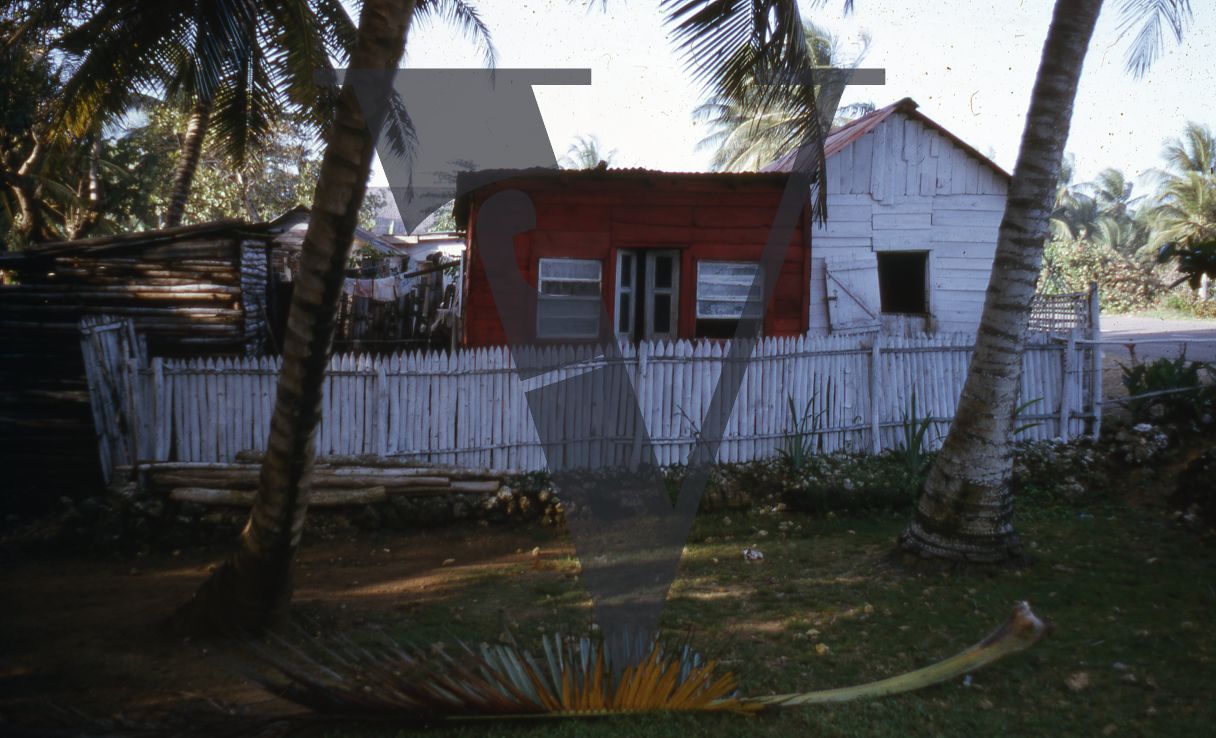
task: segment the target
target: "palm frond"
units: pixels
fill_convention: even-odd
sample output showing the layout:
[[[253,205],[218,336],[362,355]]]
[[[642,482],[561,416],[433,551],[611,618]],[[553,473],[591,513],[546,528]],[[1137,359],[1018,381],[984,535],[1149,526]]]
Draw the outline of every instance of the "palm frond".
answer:
[[[804,120],[813,115],[819,114],[821,130],[829,129],[838,113],[837,104],[848,74],[826,70],[822,67],[857,67],[868,49],[869,39],[863,35],[861,51],[848,60],[842,60],[839,39],[827,30],[808,22],[804,28],[807,53],[820,75],[814,99],[810,99],[796,86],[775,86],[776,93],[767,106],[760,95],[760,84],[748,85],[742,95],[732,97],[720,89],[694,111],[694,120],[709,124],[710,132],[699,142],[698,148],[716,148],[712,166],[719,170],[737,170],[756,169],[779,158],[800,144],[805,132]],[[849,107],[850,113],[867,112],[873,106],[855,105]]]
[[[208,132],[220,152],[237,167],[243,167],[252,151],[263,148],[271,137],[274,121],[284,117],[285,111],[260,48],[255,47],[232,61],[229,69],[225,71],[226,82],[218,91],[213,103]]]
[[[342,60],[348,57],[351,48],[345,45],[344,35],[336,30],[322,31],[329,22],[316,12],[307,0],[289,0],[267,4],[260,26],[261,44],[274,78],[278,80],[283,96],[295,115],[306,122],[314,134],[323,135],[332,120],[337,100],[337,87],[318,78],[319,73],[332,72],[331,57]]]
[[[1190,0],[1124,0],[1121,10],[1120,37],[1125,36],[1135,30],[1135,36],[1126,54],[1126,70],[1136,77],[1143,77],[1163,52],[1166,27],[1171,32],[1177,42],[1181,41],[1192,14]]]
[[[1177,175],[1192,172],[1211,175],[1216,175],[1216,137],[1208,127],[1194,122],[1187,122],[1182,138],[1172,138],[1167,142],[1162,154],[1168,165]]]
[[[61,38],[59,45],[66,53],[80,55],[80,62],[60,93],[61,104],[57,117],[57,128],[71,135],[80,135],[93,128],[96,122],[124,113],[138,97],[163,87],[167,78],[185,76],[181,70],[184,53],[181,44],[170,40],[189,37],[189,19],[180,12],[180,3],[164,6],[155,13],[133,13],[133,4],[109,3],[95,16]]]
[[[444,718],[525,715],[569,715],[655,711],[755,711],[735,696],[735,680],[729,673],[718,674],[714,662],[706,662],[686,644],[668,650],[655,639],[641,660],[615,669],[601,644],[589,638],[542,637],[540,657],[513,644],[483,644],[475,648],[460,643],[452,654],[445,649],[405,646],[385,637],[365,646],[347,638],[294,643],[281,639],[256,651],[278,674],[254,676],[272,694],[323,713],[357,714],[366,717],[392,715],[415,718]]]
[[[357,642],[349,637],[287,639],[275,636],[267,643],[249,643],[262,668],[246,673],[271,693],[320,714],[355,719],[401,721],[522,717],[580,717],[665,711],[754,713],[761,710],[861,699],[912,691],[958,677],[1037,644],[1050,628],[1023,603],[1018,603],[1009,619],[974,646],[950,658],[909,673],[853,687],[753,698],[740,696],[732,673],[719,671],[714,661],[706,661],[686,642],[667,645],[657,638],[631,642],[616,650],[590,637],[564,638],[558,635],[542,637],[537,656],[513,642],[473,647],[460,643],[451,653],[441,644],[426,648],[401,644],[383,634]],[[608,653],[627,653],[627,663],[612,664]]]
[[[493,44],[491,32],[474,6],[464,0],[420,0],[416,7],[416,12],[420,19],[431,19],[449,23],[480,49],[485,67],[492,69],[496,66],[496,50]]]
[[[824,132],[816,101],[814,62],[796,0],[665,0],[662,4],[673,37],[694,82],[700,84],[709,95],[733,101],[749,100],[751,109],[762,114],[792,104],[802,111],[780,134],[784,151],[798,149],[798,177],[806,176],[813,183],[822,182],[825,172],[823,149]],[[826,213],[826,190],[813,184],[811,208],[814,218],[823,219]]]

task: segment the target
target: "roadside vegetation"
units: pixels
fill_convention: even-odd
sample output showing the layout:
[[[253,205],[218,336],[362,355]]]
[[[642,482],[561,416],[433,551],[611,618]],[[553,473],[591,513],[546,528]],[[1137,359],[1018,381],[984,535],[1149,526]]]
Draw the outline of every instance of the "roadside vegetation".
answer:
[[[1082,292],[1094,281],[1100,287],[1103,310],[1115,313],[1145,312],[1171,317],[1216,318],[1216,287],[1210,283],[1216,274],[1216,139],[1209,127],[1192,121],[1185,126],[1181,135],[1166,142],[1162,151],[1163,167],[1150,173],[1149,180],[1156,189],[1143,196],[1118,168],[1107,168],[1092,182],[1074,182],[1074,164],[1067,158],[1061,168],[1052,220],[1052,234],[1045,247],[1040,289],[1051,292]]]

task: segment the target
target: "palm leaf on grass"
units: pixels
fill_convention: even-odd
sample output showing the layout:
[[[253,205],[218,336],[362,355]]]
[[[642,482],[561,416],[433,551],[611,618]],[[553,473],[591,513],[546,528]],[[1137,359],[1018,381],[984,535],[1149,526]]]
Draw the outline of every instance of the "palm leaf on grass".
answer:
[[[718,671],[715,661],[705,661],[687,642],[670,648],[655,638],[632,663],[618,669],[608,661],[603,643],[589,638],[543,637],[540,657],[514,643],[459,647],[449,654],[445,649],[403,645],[385,637],[364,645],[345,637],[295,642],[280,638],[253,647],[268,671],[251,676],[269,692],[323,716],[345,716],[359,720],[407,722],[450,719],[587,717],[673,711],[751,714],[766,710],[879,697],[915,690],[962,676],[1004,657],[1031,647],[1044,637],[1049,627],[1020,602],[1009,619],[976,645],[948,659],[915,671],[859,686],[761,697],[741,697],[733,673]]]

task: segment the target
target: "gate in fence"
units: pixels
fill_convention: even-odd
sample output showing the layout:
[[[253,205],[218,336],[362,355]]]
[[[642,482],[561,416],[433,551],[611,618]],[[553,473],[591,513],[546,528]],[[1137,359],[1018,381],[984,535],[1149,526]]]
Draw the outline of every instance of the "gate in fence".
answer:
[[[842,450],[873,452],[902,447],[909,422],[929,419],[928,444],[937,446],[950,424],[967,373],[974,337],[967,335],[901,338],[869,336],[763,338],[755,349],[717,456],[720,462],[740,462],[772,456],[792,442],[821,453]],[[506,347],[451,352],[334,356],[326,379],[322,421],[316,441],[318,455],[368,455],[507,472],[545,470],[548,460],[534,429],[522,382]],[[101,320],[81,327],[101,453],[108,470],[146,461],[230,462],[242,451],[263,451],[273,410],[280,359],[271,356],[174,360],[146,357],[128,324]],[[621,360],[634,386],[659,464],[683,464],[693,447],[726,353],[721,341],[623,344]],[[1075,327],[1066,339],[1036,334],[1023,354],[1022,404],[1020,439],[1041,439],[1096,434],[1101,415],[1098,352],[1078,343],[1084,334]],[[549,453],[569,454],[571,464],[627,455],[634,435],[627,425],[637,414],[587,406],[576,396],[561,404],[574,420],[579,413],[609,413],[618,418],[604,437],[574,439]],[[546,366],[561,366],[550,379],[558,381],[595,367],[604,357],[585,358],[586,349],[555,347],[543,349]]]
[[[97,436],[100,461],[104,479],[109,482],[116,467],[128,466],[145,457],[150,450],[141,448],[139,444],[149,435],[134,426],[149,415],[138,403],[144,395],[142,370],[149,365],[146,341],[136,334],[132,321],[101,317],[85,317],[80,324],[82,353]]]

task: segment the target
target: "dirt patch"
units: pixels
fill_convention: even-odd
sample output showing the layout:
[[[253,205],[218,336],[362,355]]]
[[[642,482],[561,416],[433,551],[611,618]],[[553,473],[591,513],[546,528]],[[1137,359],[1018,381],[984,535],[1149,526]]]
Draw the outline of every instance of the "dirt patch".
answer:
[[[266,696],[235,672],[230,647],[169,638],[161,629],[164,619],[189,598],[228,549],[218,546],[179,555],[161,554],[124,558],[61,556],[33,559],[7,551],[0,576],[0,592],[6,605],[0,619],[0,719],[26,724],[54,723],[60,710],[69,708],[94,717],[152,714],[196,700],[219,704],[265,703]],[[362,534],[358,539],[308,544],[301,554],[294,611],[310,621],[336,628],[389,619],[402,608],[437,603],[461,577],[492,573],[495,568],[532,566],[532,548],[543,545],[547,557],[572,553],[554,529],[537,527],[520,529],[462,527],[411,534]]]
[[[1003,612],[1011,599],[1035,597],[1078,633],[1113,587],[1126,587],[1124,609],[1140,608],[1121,641],[1106,613],[1089,626],[1115,635],[1107,653],[1070,653],[1058,665],[1061,674],[1076,671],[1076,660],[1132,662],[1131,654],[1156,654],[1196,637],[1182,626],[1167,639],[1144,641],[1167,621],[1155,608],[1186,592],[1190,609],[1168,622],[1200,623],[1212,600],[1201,572],[1210,570],[1210,554],[1169,522],[1171,512],[1164,503],[1181,468],[1216,438],[1191,436],[1179,450],[1137,467],[1095,450],[1092,468],[1069,471],[1088,488],[1083,500],[1040,493],[1018,502],[1037,565],[980,576],[944,571],[910,573],[884,559],[907,514],[902,512],[820,517],[752,510],[700,516],[665,616],[674,631],[696,631],[699,642],[739,670],[754,690],[807,684],[806,673],[825,669],[824,684],[877,679],[862,657],[847,662],[843,654],[885,652],[867,639],[884,639],[892,668],[907,669],[958,650],[960,633],[983,633],[993,612]],[[145,556],[35,555],[4,549],[0,566],[0,734],[7,725],[62,725],[61,708],[102,719],[117,714],[135,717],[221,706],[263,714],[291,708],[267,698],[234,670],[232,647],[170,639],[158,627],[199,585],[228,549],[218,546],[173,553],[151,553]],[[514,627],[524,643],[545,632],[577,632],[587,624],[587,599],[569,541],[562,529],[471,525],[410,533],[354,533],[326,541],[307,540],[300,558],[294,613],[325,632],[382,624],[425,644],[448,637],[488,638]],[[766,552],[763,565],[744,561],[739,549],[757,542]],[[773,735],[807,731],[802,725],[773,725]],[[942,613],[954,613],[954,624],[942,624]],[[821,637],[831,651],[812,650]],[[1116,607],[1111,617],[1134,618]],[[892,619],[907,618],[907,633]],[[1191,689],[1180,675],[1177,690]]]

